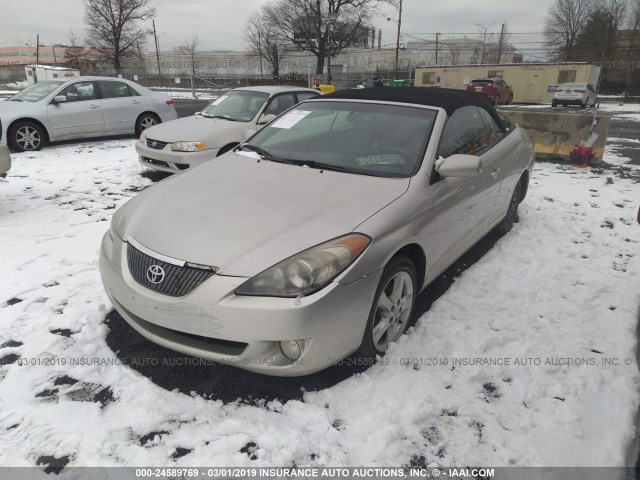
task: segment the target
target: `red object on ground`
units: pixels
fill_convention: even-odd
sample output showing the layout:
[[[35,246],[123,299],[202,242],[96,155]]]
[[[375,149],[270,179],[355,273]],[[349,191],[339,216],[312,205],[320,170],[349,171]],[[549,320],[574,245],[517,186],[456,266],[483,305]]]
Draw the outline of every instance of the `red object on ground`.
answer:
[[[594,158],[593,148],[589,146],[580,146],[580,144],[576,144],[573,149],[570,155],[571,166],[577,168],[586,168],[589,166],[589,162]]]

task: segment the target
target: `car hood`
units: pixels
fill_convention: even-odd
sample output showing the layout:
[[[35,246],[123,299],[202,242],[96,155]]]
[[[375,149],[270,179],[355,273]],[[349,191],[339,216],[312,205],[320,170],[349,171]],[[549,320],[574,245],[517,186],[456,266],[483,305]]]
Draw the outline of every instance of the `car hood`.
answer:
[[[196,141],[205,143],[206,148],[218,148],[223,146],[232,141],[239,142],[243,140],[243,132],[248,129],[254,130],[254,126],[250,123],[209,118],[199,115],[195,115],[169,122],[160,124],[150,128],[145,131],[145,136],[150,139],[171,143],[181,141]]]
[[[37,110],[42,108],[40,102],[19,102],[13,101],[5,100],[0,102],[0,115],[11,115],[17,112],[31,110]]]
[[[184,261],[218,267],[221,275],[251,277],[284,259],[327,240],[352,232],[358,225],[405,193],[410,183],[409,178],[384,178],[327,171],[271,162],[229,153],[210,162],[166,180],[141,193],[129,202],[119,217],[115,227],[118,235],[126,241],[131,238],[157,253]]]

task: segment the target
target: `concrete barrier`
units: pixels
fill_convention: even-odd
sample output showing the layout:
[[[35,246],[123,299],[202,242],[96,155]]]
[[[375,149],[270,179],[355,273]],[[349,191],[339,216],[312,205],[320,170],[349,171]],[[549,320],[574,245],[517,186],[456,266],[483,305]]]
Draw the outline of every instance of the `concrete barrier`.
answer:
[[[593,118],[592,114],[563,113],[555,110],[551,111],[547,110],[537,111],[529,109],[503,108],[499,110],[499,115],[513,123],[519,125],[530,133],[534,138],[536,157],[544,159],[553,158],[569,159],[569,155],[574,145],[588,138]],[[602,162],[607,135],[611,120],[611,116],[598,113],[597,122],[593,130],[599,137],[594,146],[595,157],[591,163],[598,163]]]

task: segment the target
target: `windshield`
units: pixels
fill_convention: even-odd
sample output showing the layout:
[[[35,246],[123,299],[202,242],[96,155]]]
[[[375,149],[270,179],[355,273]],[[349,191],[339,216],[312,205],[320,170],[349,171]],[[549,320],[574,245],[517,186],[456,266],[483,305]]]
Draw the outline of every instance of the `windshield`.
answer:
[[[63,81],[43,81],[28,87],[12,97],[8,100],[16,101],[33,102],[40,101],[62,85]]]
[[[437,112],[423,108],[355,102],[343,102],[318,101],[301,103],[249,139],[247,147],[277,161],[295,162],[309,166],[352,173],[388,177],[407,177],[416,173],[421,164]]]
[[[201,112],[203,116],[208,117],[224,118],[234,121],[248,122],[252,120],[270,96],[266,93],[244,90],[236,90],[230,91],[217,99],[209,105]]]

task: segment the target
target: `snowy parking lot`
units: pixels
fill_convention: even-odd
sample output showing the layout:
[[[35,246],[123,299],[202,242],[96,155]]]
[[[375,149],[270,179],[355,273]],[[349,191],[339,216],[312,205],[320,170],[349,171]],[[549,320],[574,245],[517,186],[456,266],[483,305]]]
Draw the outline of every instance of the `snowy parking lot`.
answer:
[[[257,376],[219,366],[204,366],[144,341],[115,314],[103,290],[98,269],[99,242],[115,209],[160,178],[147,175],[137,161],[132,138],[56,145],[39,152],[13,155],[13,167],[6,180],[0,180],[0,262],[3,268],[0,301],[0,465],[117,466],[179,465],[184,466],[356,466],[620,466],[629,461],[640,397],[640,377],[637,361],[637,328],[640,299],[640,227],[636,220],[640,199],[640,163],[621,153],[640,147],[627,139],[610,138],[603,166],[582,170],[558,163],[537,163],[527,199],[520,207],[520,222],[459,276],[376,365],[317,388],[304,379],[272,380],[284,390],[260,396]],[[608,109],[628,121],[638,121],[640,109],[620,112]],[[193,373],[213,379],[205,389]]]

